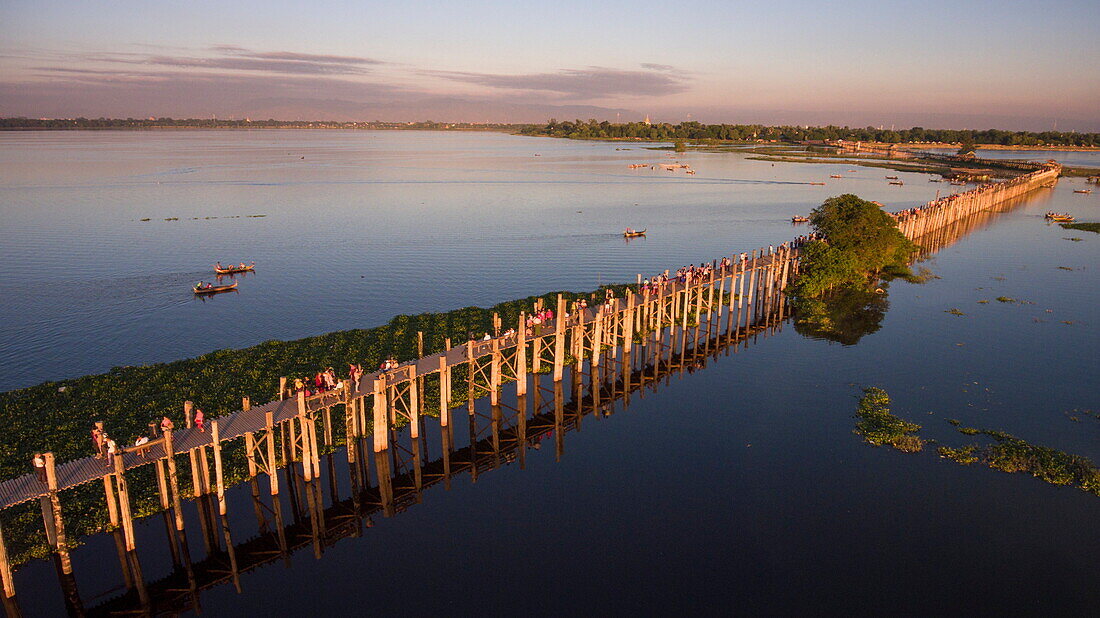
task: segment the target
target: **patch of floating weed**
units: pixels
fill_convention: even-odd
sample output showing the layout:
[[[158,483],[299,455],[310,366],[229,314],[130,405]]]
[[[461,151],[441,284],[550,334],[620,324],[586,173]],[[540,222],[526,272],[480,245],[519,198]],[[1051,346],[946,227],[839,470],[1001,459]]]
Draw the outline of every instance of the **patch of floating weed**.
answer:
[[[867,442],[876,446],[888,445],[904,452],[918,452],[923,449],[924,441],[916,435],[911,435],[921,429],[920,425],[906,421],[890,413],[889,407],[890,401],[888,394],[882,389],[875,387],[868,387],[863,389],[864,394],[859,403],[856,414],[857,419],[855,433],[863,437]]]
[[[1074,268],[1070,267],[1062,266],[1058,266],[1057,268],[1062,270],[1071,271],[1075,270]]]
[[[956,316],[965,316],[966,314],[958,309],[957,308],[953,308],[949,310],[945,310],[945,312]]]
[[[940,456],[944,458],[950,459],[962,465],[970,465],[979,461],[979,457],[976,454],[978,447],[977,445],[969,445],[957,449],[945,446],[941,446],[937,447],[937,451]]]
[[[1078,237],[1063,237],[1064,240],[1067,240],[1075,242],[1079,242],[1083,241],[1083,239]]]
[[[963,434],[988,436],[995,442],[984,447],[974,444],[956,448],[944,445],[936,447],[939,455],[963,465],[969,465],[981,462],[991,468],[1009,473],[1026,473],[1054,485],[1075,487],[1100,497],[1100,469],[1088,458],[1039,445],[1032,444],[1003,431],[959,427],[958,420],[948,419]],[[857,410],[858,421],[856,431],[868,442],[875,445],[889,444],[904,451],[920,451],[925,442],[914,434],[921,427],[889,414],[889,395],[882,389],[870,387],[865,389]],[[1091,417],[1095,414],[1090,410],[1085,410]]]
[[[149,218],[143,218],[139,220],[143,222],[145,222],[152,220]]]
[[[1001,296],[996,298],[997,301],[1003,303],[1016,303],[1017,301],[1016,299],[1009,297],[1005,296]]]
[[[990,301],[986,299],[981,299],[983,300],[977,300],[978,304],[988,304]]]

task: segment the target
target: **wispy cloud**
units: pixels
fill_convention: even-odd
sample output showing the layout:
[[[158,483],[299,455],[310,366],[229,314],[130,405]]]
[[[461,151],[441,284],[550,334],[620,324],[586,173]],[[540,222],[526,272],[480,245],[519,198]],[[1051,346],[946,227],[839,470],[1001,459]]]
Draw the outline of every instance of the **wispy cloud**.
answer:
[[[565,99],[586,100],[622,96],[659,96],[679,93],[688,89],[687,78],[668,74],[663,70],[625,70],[600,67],[589,67],[582,69],[565,69],[552,73],[517,74],[510,75],[451,71],[424,71],[425,74],[450,80],[472,83],[484,86],[509,90],[550,93],[555,93]]]
[[[673,72],[677,70],[677,68],[671,65],[664,64],[650,63],[642,63],[640,66],[646,69],[657,71],[669,72]]]
[[[360,75],[368,73],[371,66],[386,64],[382,61],[364,57],[300,53],[285,51],[255,51],[235,46],[221,45],[210,49],[216,53],[210,57],[192,53],[176,55],[133,53],[99,53],[83,55],[83,61],[112,64],[127,64],[166,67],[259,72],[289,75]]]
[[[210,49],[241,57],[269,60],[276,60],[300,62],[330,64],[372,65],[389,64],[381,60],[358,56],[351,56],[320,54],[312,54],[284,51],[275,51],[261,52],[231,45],[218,45]]]

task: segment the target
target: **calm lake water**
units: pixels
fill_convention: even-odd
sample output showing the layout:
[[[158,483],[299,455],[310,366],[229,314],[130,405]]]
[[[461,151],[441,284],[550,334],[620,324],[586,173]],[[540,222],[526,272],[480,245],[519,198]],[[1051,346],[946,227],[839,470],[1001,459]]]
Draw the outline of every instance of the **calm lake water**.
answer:
[[[525,470],[511,462],[471,483],[468,476],[426,491],[423,502],[333,545],[315,562],[308,548],[295,554],[288,569],[274,564],[242,576],[243,595],[228,584],[201,594],[206,614],[277,612],[298,614],[348,611],[567,614],[688,611],[904,613],[1092,612],[1100,598],[1095,579],[1100,500],[1085,492],[919,454],[869,447],[851,432],[859,387],[876,384],[891,392],[896,414],[923,425],[922,436],[957,446],[969,442],[946,421],[997,430],[1100,461],[1100,418],[1072,410],[1100,410],[1097,370],[1100,235],[1047,225],[1041,213],[1066,210],[1086,221],[1100,220],[1100,196],[1073,194],[1084,180],[1068,179],[966,236],[923,263],[940,278],[923,285],[892,283],[882,328],[851,347],[802,337],[792,327],[668,384],[567,436],[561,462],[547,446],[529,453]],[[681,154],[698,174],[627,169],[627,164],[671,161],[667,153],[620,145],[485,134],[389,132],[178,132],[0,133],[0,338],[0,388],[13,388],[133,364],[172,360],[219,349],[384,323],[394,315],[487,304],[553,289],[582,289],[786,240],[804,230],[788,223],[830,196],[849,191],[900,210],[954,188],[903,172],[904,187],[888,186],[882,169],[751,161],[739,154]],[[96,537],[74,552],[75,574],[89,608],[118,593],[121,579],[110,537]],[[27,615],[55,615],[65,610],[51,564],[40,561],[16,573],[20,603]],[[217,260],[256,260],[258,273],[241,279],[240,292],[196,301],[188,289]],[[155,581],[170,573],[162,522],[155,517],[138,526],[145,579]],[[256,535],[247,487],[229,496],[235,541]],[[649,238],[627,243],[617,233],[626,226],[650,228]],[[1100,163],[1095,153],[1042,153],[1042,158],[1074,157]],[[201,536],[190,541],[193,559],[202,559]],[[1028,303],[977,303],[1002,295]],[[431,458],[438,457],[438,432],[430,432]]]

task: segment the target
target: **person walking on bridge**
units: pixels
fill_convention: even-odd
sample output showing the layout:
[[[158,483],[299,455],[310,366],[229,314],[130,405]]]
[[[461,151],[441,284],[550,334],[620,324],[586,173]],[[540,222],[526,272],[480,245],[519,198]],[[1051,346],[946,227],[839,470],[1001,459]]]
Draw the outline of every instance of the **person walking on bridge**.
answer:
[[[96,424],[91,431],[91,437],[96,459],[102,459],[104,455],[103,440],[104,436],[102,431]]]
[[[44,484],[47,484],[47,475],[45,459],[42,453],[35,453],[33,463],[38,481]]]

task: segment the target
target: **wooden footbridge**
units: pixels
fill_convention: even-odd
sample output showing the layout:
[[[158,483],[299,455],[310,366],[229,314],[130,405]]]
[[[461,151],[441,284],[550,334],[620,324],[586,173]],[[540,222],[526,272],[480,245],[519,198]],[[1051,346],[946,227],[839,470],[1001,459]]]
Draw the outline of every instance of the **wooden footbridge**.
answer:
[[[495,336],[483,341],[469,341],[386,370],[352,377],[338,389],[311,396],[289,392],[284,381],[279,385],[279,399],[254,407],[245,398],[241,410],[210,421],[208,433],[193,426],[190,401],[183,404],[186,428],[168,432],[139,451],[132,448],[107,459],[87,458],[58,464],[50,453],[45,453],[44,481],[32,473],[0,483],[0,509],[38,499],[45,532],[65,588],[73,573],[61,502],[62,491],[95,482],[102,482],[110,524],[119,543],[119,557],[130,574],[140,576],[127,474],[134,469],[153,465],[160,506],[172,531],[184,530],[183,501],[189,498],[226,514],[225,443],[243,438],[243,452],[254,496],[259,496],[258,476],[266,476],[271,503],[278,504],[281,489],[278,469],[296,465],[307,489],[322,477],[321,454],[341,444],[355,444],[370,438],[381,511],[390,516],[402,503],[393,483],[399,451],[419,462],[425,454],[422,438],[425,417],[438,415],[444,456],[437,462],[445,485],[455,470],[452,414],[464,404],[468,417],[476,416],[475,400],[487,399],[495,417],[500,413],[503,385],[514,382],[517,402],[525,402],[530,384],[542,384],[541,375],[560,387],[567,365],[579,376],[586,372],[594,383],[601,372],[631,373],[625,369],[641,363],[656,376],[692,349],[708,348],[717,333],[732,341],[778,325],[789,310],[783,290],[799,273],[798,247],[788,243],[714,262],[708,276],[688,282],[671,281],[591,307],[569,306],[559,294],[552,322],[529,326],[524,314],[506,333],[498,320]],[[1056,180],[1060,168],[1054,165],[1038,166],[1026,175],[896,214],[900,229],[911,238],[920,238]],[[2,530],[0,530],[0,578],[7,605],[14,603],[15,588]],[[348,465],[361,465],[366,458],[360,448],[346,448]],[[410,448],[394,443],[395,431],[408,425]],[[189,467],[190,497],[181,490],[179,466]],[[413,471],[413,486],[423,488],[425,468],[417,464]],[[439,403],[438,411],[423,408],[428,388]],[[465,459],[470,475],[476,478],[475,456]],[[491,440],[497,452],[503,434],[494,429]],[[285,529],[277,507],[272,507],[278,529]],[[471,428],[470,445],[477,452],[478,439]],[[320,525],[324,517],[311,517],[311,526]]]
[[[226,516],[217,514],[216,498],[209,494],[197,499],[206,553],[202,561],[190,562],[186,536],[175,529],[167,510],[164,514],[174,568],[165,578],[143,583],[132,572],[126,592],[87,610],[91,616],[140,612],[151,614],[201,610],[201,591],[228,584],[242,590],[241,576],[268,564],[289,563],[295,552],[311,552],[316,560],[341,539],[361,537],[377,516],[392,516],[420,504],[431,487],[449,487],[453,480],[467,475],[474,483],[482,475],[514,464],[524,469],[530,450],[553,446],[556,461],[564,455],[566,435],[582,430],[582,421],[612,417],[620,404],[625,411],[632,397],[643,397],[674,376],[705,367],[708,363],[781,329],[783,317],[777,314],[769,327],[736,329],[727,335],[715,320],[703,328],[703,337],[670,357],[651,353],[658,347],[649,339],[604,367],[573,363],[566,371],[567,379],[554,382],[550,376],[531,375],[529,394],[511,397],[490,409],[456,419],[448,431],[468,431],[467,447],[447,449],[454,439],[441,427],[442,446],[439,457],[427,462],[429,447],[422,428],[415,439],[408,430],[391,434],[391,450],[370,454],[372,446],[365,437],[348,441],[346,463],[334,452],[321,457],[322,482],[306,482],[303,464],[291,464],[282,472],[291,513],[285,514],[277,496],[265,501],[254,477],[251,498],[258,533],[245,541],[234,541]],[[65,598],[80,600],[73,579],[61,577]],[[119,546],[123,543],[121,531],[114,531]],[[338,475],[348,489],[341,493]],[[330,505],[324,508],[326,488]],[[372,484],[371,467],[377,473]]]

